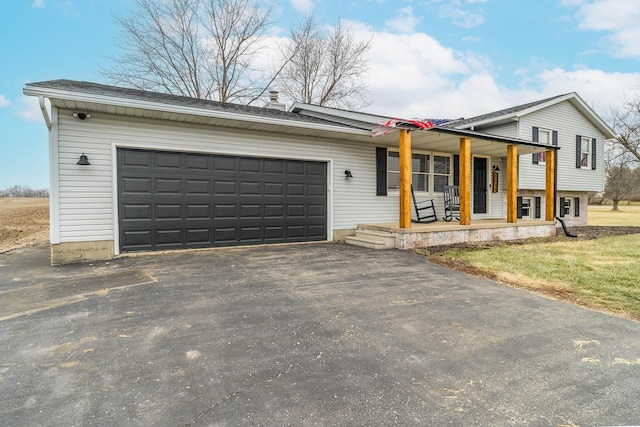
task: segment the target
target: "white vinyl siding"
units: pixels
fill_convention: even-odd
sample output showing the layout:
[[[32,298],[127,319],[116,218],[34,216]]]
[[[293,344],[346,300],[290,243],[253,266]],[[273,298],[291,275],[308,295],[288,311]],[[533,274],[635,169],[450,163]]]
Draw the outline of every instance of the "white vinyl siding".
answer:
[[[558,151],[557,184],[558,190],[571,191],[584,191],[595,192],[602,191],[604,186],[603,160],[603,141],[604,137],[593,124],[574,107],[569,101],[565,101],[527,115],[520,118],[520,138],[526,140],[532,140],[532,127],[551,129],[558,132]],[[520,156],[519,167],[519,189],[544,189],[546,173],[543,165],[532,163],[531,155]],[[596,170],[576,168],[576,135],[585,135],[597,138],[596,165]]]
[[[226,154],[322,161],[329,162],[329,214],[333,216],[329,225],[334,230],[355,228],[358,223],[398,221],[398,196],[376,197],[376,179],[375,148],[374,144],[348,142],[243,130],[109,115],[102,113],[92,113],[91,119],[82,121],[73,118],[71,110],[59,110],[59,149],[57,154],[59,166],[60,230],[60,242],[114,240],[117,214],[114,210],[115,147],[124,147]],[[75,164],[83,152],[88,156],[91,166],[80,166]],[[354,177],[345,180],[344,172],[348,168]]]

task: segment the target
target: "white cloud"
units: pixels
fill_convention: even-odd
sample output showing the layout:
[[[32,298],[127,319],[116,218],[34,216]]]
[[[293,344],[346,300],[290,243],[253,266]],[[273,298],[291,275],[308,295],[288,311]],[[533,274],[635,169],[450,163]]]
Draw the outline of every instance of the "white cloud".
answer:
[[[23,95],[20,101],[20,105],[16,109],[16,114],[20,117],[26,120],[31,121],[42,121],[43,119],[42,113],[39,104],[38,98],[29,96],[25,96]]]
[[[479,25],[483,23],[485,18],[482,9],[473,5],[484,3],[486,0],[468,0],[464,1],[460,0],[454,0],[447,2],[443,2],[439,9],[438,16],[441,18],[450,20],[452,24],[466,28],[471,28]]]
[[[43,0],[34,0],[32,4],[33,7],[36,8],[44,8],[45,6],[45,1]]]
[[[415,31],[415,27],[419,24],[420,20],[415,16],[413,15],[413,11],[411,6],[409,6],[404,8],[398,9],[396,17],[392,19],[385,22],[385,28],[392,31],[400,33],[412,33]]]
[[[410,118],[446,118],[469,117],[564,93],[576,92],[606,120],[611,106],[620,106],[624,101],[624,96],[640,85],[640,73],[615,73],[578,66],[568,69],[558,68],[538,60],[531,62],[539,64],[537,68],[519,68],[513,73],[518,82],[510,87],[500,84],[497,78],[498,66],[488,57],[472,51],[464,52],[447,47],[426,33],[397,33],[389,31],[375,31],[367,24],[350,21],[343,21],[359,40],[371,40],[371,61],[369,73],[363,77],[367,82],[372,103],[363,110],[383,115]],[[266,70],[275,57],[275,47],[287,39],[275,36],[265,40],[265,46],[270,47],[261,54],[260,65]]]
[[[371,39],[372,44],[370,73],[367,77],[372,103],[365,110],[374,113],[410,118],[446,118],[469,117],[556,95],[575,91],[606,120],[611,106],[618,106],[623,103],[625,94],[638,87],[640,80],[640,73],[614,73],[585,68],[567,69],[544,67],[540,70],[517,69],[516,74],[520,81],[520,86],[510,88],[498,83],[496,79],[496,66],[488,57],[471,52],[460,52],[442,45],[439,41],[424,33],[396,34],[389,32],[374,32],[363,24],[351,23],[351,29],[362,39]]]
[[[0,108],[5,107],[7,107],[11,105],[10,101],[1,94],[0,95]]]
[[[568,6],[578,6],[577,16],[580,21],[578,27],[583,30],[601,31],[607,33],[607,50],[617,57],[640,57],[640,27],[638,23],[640,19],[640,2],[624,0],[598,0],[591,2],[571,0],[562,3]]]
[[[309,13],[313,10],[314,6],[313,1],[311,0],[290,0],[291,3],[295,10],[301,13]]]
[[[640,81],[640,72],[634,73],[608,72],[600,70],[585,69],[570,71],[559,68],[544,70],[535,77],[541,85],[541,92],[547,96],[571,92],[577,92],[601,117],[605,118],[609,115],[610,107],[621,106],[624,102],[625,95],[629,94],[632,89],[637,88]]]

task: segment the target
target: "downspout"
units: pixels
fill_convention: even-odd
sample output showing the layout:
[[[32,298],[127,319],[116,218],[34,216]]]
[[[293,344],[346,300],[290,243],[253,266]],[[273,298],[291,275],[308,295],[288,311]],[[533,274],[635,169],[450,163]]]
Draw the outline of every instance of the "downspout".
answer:
[[[554,209],[554,213],[558,212],[557,211],[557,183],[558,169],[557,164],[558,166],[558,156],[556,150],[556,154],[554,157],[555,168],[554,169],[554,191],[553,189],[554,196],[553,201]],[[563,219],[559,216],[555,216],[555,219],[559,221],[561,225],[566,236],[573,238],[577,238],[577,235],[570,233]]]
[[[52,127],[52,125],[50,117],[46,107],[44,99],[46,99],[41,95],[38,97],[39,101],[40,109],[41,109],[46,125],[49,131],[51,131]]]

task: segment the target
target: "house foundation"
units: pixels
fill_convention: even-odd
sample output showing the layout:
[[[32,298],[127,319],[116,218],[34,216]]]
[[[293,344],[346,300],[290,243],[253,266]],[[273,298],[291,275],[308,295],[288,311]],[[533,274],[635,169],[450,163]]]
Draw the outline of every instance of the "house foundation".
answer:
[[[397,223],[383,224],[360,224],[354,237],[346,239],[347,243],[367,247],[383,249],[395,248],[405,250],[416,249],[433,246],[490,241],[513,240],[541,237],[551,237],[556,235],[556,228],[555,221],[527,221],[514,224],[508,223],[503,220],[477,220],[469,225],[462,225],[455,223],[414,224],[411,229],[403,229],[398,227]]]

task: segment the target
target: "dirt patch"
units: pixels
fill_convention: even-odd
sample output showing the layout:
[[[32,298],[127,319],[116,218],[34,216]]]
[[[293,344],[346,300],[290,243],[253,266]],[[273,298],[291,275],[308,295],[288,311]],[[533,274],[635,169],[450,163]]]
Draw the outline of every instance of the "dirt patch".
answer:
[[[37,198],[0,198],[0,253],[17,248],[30,245],[49,244],[49,199]]]

